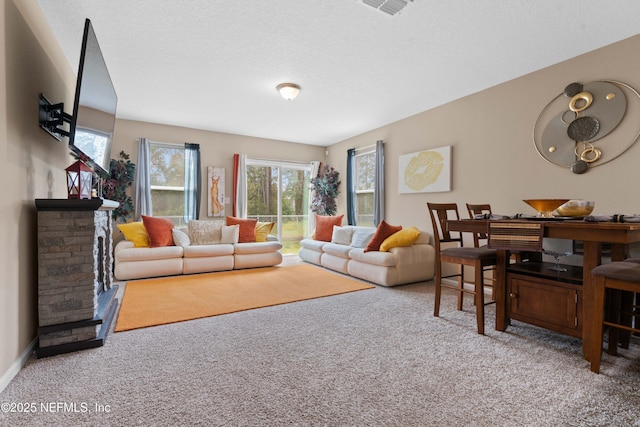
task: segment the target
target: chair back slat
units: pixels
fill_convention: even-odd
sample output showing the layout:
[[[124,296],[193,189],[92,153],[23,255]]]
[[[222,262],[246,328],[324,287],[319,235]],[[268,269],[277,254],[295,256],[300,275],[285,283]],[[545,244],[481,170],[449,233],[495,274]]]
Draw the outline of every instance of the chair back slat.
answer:
[[[540,222],[501,221],[500,221],[489,221],[488,243],[488,247],[492,249],[513,250],[535,252],[542,251],[542,247],[544,230],[544,224]]]
[[[447,227],[446,220],[459,220],[459,214],[457,204],[453,203],[427,203],[428,208],[433,228],[434,236],[437,245],[441,242],[458,242],[462,247],[462,239],[460,233],[456,233],[458,237],[454,237]]]
[[[474,219],[475,215],[481,215],[492,214],[491,205],[489,204],[471,204],[467,203],[466,205],[469,216],[470,219]],[[484,241],[488,239],[487,233],[473,233],[474,247],[480,247],[480,241]]]

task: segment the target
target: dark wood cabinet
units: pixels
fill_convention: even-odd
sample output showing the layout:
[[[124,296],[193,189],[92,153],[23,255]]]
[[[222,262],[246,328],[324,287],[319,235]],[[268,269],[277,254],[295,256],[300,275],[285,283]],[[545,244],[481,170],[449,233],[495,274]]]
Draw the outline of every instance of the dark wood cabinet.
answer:
[[[582,316],[583,297],[582,292],[582,268],[573,266],[565,266],[570,271],[558,273],[548,269],[553,264],[545,263],[522,263],[509,266],[507,272],[507,313],[508,317],[576,337],[581,338],[583,321]]]

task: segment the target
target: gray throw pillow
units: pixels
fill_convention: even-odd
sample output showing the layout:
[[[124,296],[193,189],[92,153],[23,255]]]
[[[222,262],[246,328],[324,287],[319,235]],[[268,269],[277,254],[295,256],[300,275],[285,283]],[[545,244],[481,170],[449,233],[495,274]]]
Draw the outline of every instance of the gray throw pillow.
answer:
[[[369,242],[372,238],[376,231],[376,228],[370,227],[358,227],[354,230],[351,245],[351,246],[355,248],[366,248]]]

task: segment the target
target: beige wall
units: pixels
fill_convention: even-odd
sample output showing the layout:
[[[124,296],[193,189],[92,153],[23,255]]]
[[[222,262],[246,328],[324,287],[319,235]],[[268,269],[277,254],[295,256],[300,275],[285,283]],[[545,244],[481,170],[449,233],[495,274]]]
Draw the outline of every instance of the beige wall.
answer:
[[[20,367],[19,358],[36,338],[37,322],[36,263],[36,220],[34,198],[66,198],[65,169],[71,162],[66,142],[58,142],[37,126],[38,95],[41,91],[53,102],[65,102],[67,109],[72,106],[75,76],[55,40],[35,0],[2,0],[0,11],[3,31],[0,32],[0,56],[3,80],[0,86],[2,125],[0,129],[0,170],[2,186],[2,241],[0,257],[0,389]]]
[[[528,198],[582,198],[596,201],[595,214],[640,213],[640,196],[634,185],[640,181],[640,143],[635,144],[625,154],[606,164],[593,168],[580,176],[544,160],[534,148],[532,129],[541,110],[571,82],[587,82],[604,79],[622,81],[640,90],[640,35],[631,38],[422,113],[331,146],[329,150],[328,162],[342,173],[346,172],[346,149],[371,145],[377,140],[385,140],[386,218],[389,223],[431,228],[426,207],[427,202],[457,202],[466,218],[464,203],[491,203],[495,212],[505,214],[523,213],[536,214],[520,200]],[[452,191],[440,193],[398,194],[398,156],[444,145],[453,145]],[[637,99],[629,107],[623,123],[634,127],[633,137],[640,129],[640,107]],[[604,151],[608,150],[606,141],[616,138],[615,144],[629,142],[634,138],[618,136],[616,131],[598,144]],[[339,212],[346,212],[343,186],[339,204]]]
[[[237,135],[142,122],[117,119],[114,134],[114,140],[112,148],[112,157],[116,156],[123,150],[131,156],[131,161],[137,164],[138,138],[145,137],[152,141],[182,144],[187,142],[200,144],[201,157],[203,194],[201,202],[200,219],[207,219],[207,166],[225,167],[225,194],[231,201],[232,189],[233,153],[244,154],[254,158],[308,162],[312,160],[324,161],[324,148],[315,146]],[[227,215],[232,215],[232,204],[225,205]]]
[[[386,218],[390,223],[430,228],[425,205],[426,201],[490,202],[499,213],[531,212],[520,200],[524,198],[549,197],[587,198],[596,201],[596,213],[640,213],[637,192],[633,187],[640,177],[640,143],[621,157],[580,176],[544,161],[534,149],[531,135],[534,123],[541,109],[570,82],[603,79],[620,80],[640,89],[640,35],[627,40],[369,132],[330,147],[328,161],[346,179],[346,148],[369,146],[379,139],[386,141]],[[0,391],[20,367],[20,358],[35,339],[37,326],[35,198],[65,198],[66,194],[64,169],[72,162],[65,143],[54,140],[36,125],[37,97],[41,91],[54,102],[64,101],[70,110],[75,88],[75,76],[50,31],[35,0],[1,0],[0,17],[5,30],[0,33],[0,67],[6,76],[0,87],[0,148],[5,155],[0,158],[0,182],[4,183],[1,202],[3,217],[0,263]],[[231,194],[232,154],[243,153],[254,157],[299,161],[324,160],[324,148],[248,137],[117,119],[112,158],[122,149],[130,154],[135,163],[137,151],[136,139],[142,137],[165,142],[192,142],[201,144],[202,166],[221,166],[227,168],[226,193]],[[453,192],[404,195],[397,194],[398,155],[443,145],[453,145]],[[626,121],[640,125],[640,108],[634,107],[628,111]],[[344,183],[339,202],[340,213],[344,211]],[[200,216],[207,216],[204,199]]]

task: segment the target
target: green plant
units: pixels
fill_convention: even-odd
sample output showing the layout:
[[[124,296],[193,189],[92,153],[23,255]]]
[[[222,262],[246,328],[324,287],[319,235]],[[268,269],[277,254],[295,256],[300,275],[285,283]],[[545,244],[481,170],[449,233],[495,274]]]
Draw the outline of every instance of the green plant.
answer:
[[[339,193],[338,187],[340,183],[339,174],[334,168],[324,164],[320,169],[317,177],[311,179],[311,182],[314,193],[313,200],[311,204],[311,210],[320,215],[335,215],[337,211],[336,199]]]
[[[132,184],[135,174],[136,165],[129,160],[130,156],[123,151],[119,153],[120,160],[111,159],[109,172],[110,176],[103,181],[103,189],[102,194],[104,198],[119,202],[119,206],[112,211],[112,217],[114,221],[124,221],[133,216],[134,206],[132,198],[127,194],[127,190]]]

